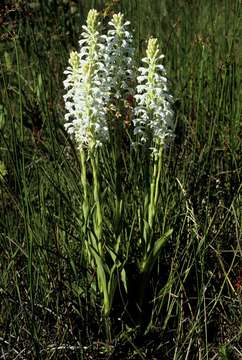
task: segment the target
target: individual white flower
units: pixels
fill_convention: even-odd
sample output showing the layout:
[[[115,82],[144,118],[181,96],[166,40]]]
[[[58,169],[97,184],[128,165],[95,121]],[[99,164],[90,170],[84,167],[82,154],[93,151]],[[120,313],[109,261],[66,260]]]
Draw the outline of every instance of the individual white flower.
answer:
[[[65,105],[67,112],[65,116],[66,122],[65,127],[70,134],[74,136],[79,148],[87,147],[92,148],[99,146],[109,139],[109,132],[106,120],[105,107],[107,90],[103,91],[102,85],[104,76],[104,66],[102,62],[101,45],[101,39],[99,33],[99,29],[98,14],[96,10],[90,10],[87,19],[87,25],[83,26],[82,38],[79,43],[80,47],[80,53],[74,52],[71,53],[69,63],[70,65],[64,73],[68,75],[64,82],[64,86],[67,92],[64,96]]]
[[[142,142],[152,141],[156,142],[163,143],[167,137],[171,136],[173,131],[173,112],[171,108],[172,96],[168,94],[167,87],[167,79],[164,67],[159,62],[164,56],[159,54],[159,49],[156,38],[150,38],[147,45],[146,57],[141,60],[146,66],[138,68],[140,74],[137,78],[137,84],[135,97],[136,101],[135,114],[133,121],[134,127],[134,133],[140,136]]]

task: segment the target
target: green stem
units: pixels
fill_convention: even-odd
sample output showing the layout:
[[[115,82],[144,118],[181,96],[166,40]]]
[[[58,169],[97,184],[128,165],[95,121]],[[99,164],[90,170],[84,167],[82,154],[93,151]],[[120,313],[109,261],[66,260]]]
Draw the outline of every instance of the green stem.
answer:
[[[118,125],[115,132],[115,150],[114,148],[115,154],[115,165],[116,169],[115,190],[116,194],[115,195],[115,222],[114,220],[115,245],[114,247],[115,253],[118,253],[121,239],[121,225],[122,207],[123,203],[122,198],[122,162],[121,151],[122,143],[121,139],[122,129]]]
[[[103,219],[101,198],[100,181],[98,167],[98,153],[90,150],[90,157],[92,169],[93,179],[93,194],[95,206],[94,217],[94,233],[91,234],[92,254],[95,260],[97,268],[98,283],[99,289],[103,295],[103,310],[106,320],[109,315],[110,311],[110,296],[108,291],[107,276],[105,268],[105,258],[103,250],[102,233]]]
[[[150,188],[149,184],[150,180],[150,161],[149,150],[148,146],[145,146],[144,149],[144,165],[145,163],[144,170],[144,187],[145,191],[144,206],[144,219],[146,219],[148,218],[149,200],[149,192]]]
[[[88,187],[86,171],[86,158],[84,150],[81,150],[80,154],[81,162],[81,179],[83,190],[83,202],[82,206],[84,217],[85,227],[86,229],[89,210],[88,191]]]
[[[98,242],[98,246],[99,254],[102,258],[103,252],[101,239],[102,237],[102,226],[103,222],[102,211],[101,200],[100,187],[99,178],[98,167],[98,163],[97,158],[94,153],[91,153],[90,156],[92,168],[93,176],[93,184],[94,188],[93,191],[95,206],[94,224],[95,230],[95,234]]]
[[[158,157],[158,170],[156,180],[155,190],[154,203],[154,208],[156,208],[159,194],[160,177],[161,175],[162,159],[163,146],[161,144],[160,147]]]
[[[153,175],[151,180],[150,191],[150,197],[149,208],[148,215],[149,213],[148,222],[150,227],[152,230],[153,225],[154,217],[155,216],[158,199],[159,193],[159,188],[161,172],[162,158],[162,154],[163,146],[160,145],[159,153],[158,154],[155,159],[154,164]]]
[[[155,214],[154,203],[155,194],[156,184],[156,180],[158,168],[158,161],[157,156],[154,161],[153,175],[152,175],[150,187],[150,197],[148,213],[148,222],[151,229],[152,229],[153,224],[154,212]]]

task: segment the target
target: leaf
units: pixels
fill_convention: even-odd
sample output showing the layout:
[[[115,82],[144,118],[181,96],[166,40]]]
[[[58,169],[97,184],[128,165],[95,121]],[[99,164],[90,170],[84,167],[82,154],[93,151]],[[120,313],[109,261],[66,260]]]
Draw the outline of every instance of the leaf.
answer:
[[[128,293],[127,282],[127,278],[125,269],[123,268],[121,272],[121,279],[124,286],[124,287],[126,294]]]
[[[88,246],[90,250],[96,264],[96,268],[98,281],[98,286],[99,290],[103,295],[103,305],[104,315],[108,317],[110,310],[110,300],[108,290],[108,285],[107,280],[106,273],[110,274],[110,269],[101,256],[97,247],[97,244],[94,244],[94,246],[89,242]],[[92,232],[91,236],[96,242],[95,236]]]
[[[141,273],[145,273],[149,274],[151,272],[154,265],[163,247],[166,243],[170,235],[172,234],[173,230],[174,229],[171,229],[169,230],[157,240],[155,241],[154,245],[149,252],[148,257],[145,253],[144,258],[141,264]]]

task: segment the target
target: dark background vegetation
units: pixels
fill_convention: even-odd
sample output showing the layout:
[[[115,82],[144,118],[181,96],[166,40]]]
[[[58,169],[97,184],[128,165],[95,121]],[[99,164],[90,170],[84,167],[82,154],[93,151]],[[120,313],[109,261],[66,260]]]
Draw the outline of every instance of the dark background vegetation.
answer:
[[[241,2],[236,0],[172,1],[121,0],[111,1],[61,1],[41,0],[37,1],[1,1],[0,10],[0,238],[0,327],[1,359],[241,359],[241,291],[242,287],[241,242],[242,199],[241,194],[242,64],[241,60],[242,10]],[[101,318],[101,300],[92,290],[96,275],[83,265],[78,213],[81,195],[80,166],[75,147],[64,131],[63,72],[67,65],[70,50],[77,48],[81,30],[88,11],[92,6],[100,10],[105,24],[113,11],[122,11],[131,22],[134,32],[137,59],[143,55],[147,37],[152,35],[158,37],[165,60],[165,64],[175,102],[176,137],[173,145],[167,150],[162,179],[163,219],[160,223],[173,228],[173,234],[160,258],[155,277],[149,287],[149,297],[153,300],[146,306],[152,317],[147,332],[139,335],[113,313],[113,338],[107,342]]]

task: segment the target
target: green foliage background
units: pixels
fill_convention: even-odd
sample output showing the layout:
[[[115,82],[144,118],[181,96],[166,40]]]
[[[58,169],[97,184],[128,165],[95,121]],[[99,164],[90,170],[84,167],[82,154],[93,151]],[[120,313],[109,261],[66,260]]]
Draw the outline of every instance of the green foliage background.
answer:
[[[88,359],[92,356],[97,359],[211,359],[215,356],[225,359],[241,359],[241,225],[242,221],[241,176],[242,64],[241,60],[242,10],[241,1],[170,1],[123,0],[117,1],[19,1],[5,2],[0,9],[1,34],[0,53],[1,57],[0,90],[0,250],[1,257],[0,296],[0,339],[3,358],[40,359]],[[80,163],[75,147],[64,130],[63,72],[67,65],[70,50],[76,47],[88,10],[93,7],[101,10],[104,24],[113,11],[122,11],[131,22],[134,30],[137,59],[143,56],[146,38],[152,35],[159,38],[170,83],[170,88],[175,100],[176,140],[166,152],[161,183],[162,205],[160,212],[161,230],[173,227],[173,233],[163,252],[148,290],[151,301],[146,305],[151,321],[146,333],[136,333],[123,322],[125,307],[123,303],[117,304],[112,316],[113,332],[111,341],[107,342],[101,315],[101,302],[96,290],[96,275],[83,261],[83,243],[80,237],[80,203],[82,196]],[[133,205],[139,194],[134,192],[130,196],[130,211],[126,221],[132,225]]]

